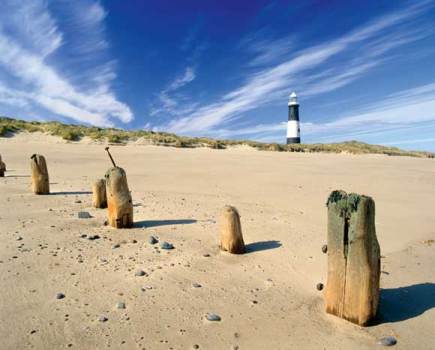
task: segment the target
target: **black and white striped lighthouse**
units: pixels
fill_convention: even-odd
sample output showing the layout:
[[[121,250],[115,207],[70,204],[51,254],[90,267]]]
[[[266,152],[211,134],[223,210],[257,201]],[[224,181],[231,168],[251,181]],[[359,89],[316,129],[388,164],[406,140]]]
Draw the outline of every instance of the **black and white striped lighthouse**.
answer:
[[[300,143],[300,136],[299,113],[299,104],[297,100],[297,95],[293,91],[289,97],[288,108],[288,114],[287,137],[287,144]]]

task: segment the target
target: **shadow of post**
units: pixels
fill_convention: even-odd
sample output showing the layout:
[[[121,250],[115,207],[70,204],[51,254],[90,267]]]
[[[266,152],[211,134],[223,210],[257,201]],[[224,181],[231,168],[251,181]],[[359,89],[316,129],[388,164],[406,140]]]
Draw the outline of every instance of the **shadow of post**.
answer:
[[[416,317],[435,307],[435,283],[422,283],[403,287],[387,289],[382,289],[380,295],[380,300],[378,314],[374,323],[376,324],[385,323],[391,323],[398,322]]]
[[[146,228],[160,226],[175,225],[179,225],[192,224],[197,222],[197,220],[193,219],[179,219],[175,220],[148,220],[138,221],[134,223],[134,227],[141,228]]]
[[[267,241],[263,241],[251,243],[245,245],[245,249],[246,249],[245,253],[251,253],[266,250],[279,248],[279,247],[283,245],[278,241],[276,240],[271,240]]]
[[[92,192],[88,191],[62,191],[60,192],[51,192],[50,195],[83,195],[92,194]]]

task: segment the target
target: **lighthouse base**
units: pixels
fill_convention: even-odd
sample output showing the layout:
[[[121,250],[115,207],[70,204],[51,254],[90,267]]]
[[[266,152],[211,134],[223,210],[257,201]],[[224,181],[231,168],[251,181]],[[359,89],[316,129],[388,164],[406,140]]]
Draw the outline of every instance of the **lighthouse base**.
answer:
[[[287,144],[300,144],[300,137],[287,137]]]

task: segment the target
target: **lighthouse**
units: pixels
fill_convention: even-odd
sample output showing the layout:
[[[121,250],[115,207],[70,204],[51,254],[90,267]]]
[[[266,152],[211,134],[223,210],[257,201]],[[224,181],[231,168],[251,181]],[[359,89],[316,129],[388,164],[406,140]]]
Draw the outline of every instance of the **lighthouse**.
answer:
[[[299,105],[296,93],[292,92],[289,98],[288,107],[288,114],[287,137],[287,144],[300,143],[300,136],[299,113]]]

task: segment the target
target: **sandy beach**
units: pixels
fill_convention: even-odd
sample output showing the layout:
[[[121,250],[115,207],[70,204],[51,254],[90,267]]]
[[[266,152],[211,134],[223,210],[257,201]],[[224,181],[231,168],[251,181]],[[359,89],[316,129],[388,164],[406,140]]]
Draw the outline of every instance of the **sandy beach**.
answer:
[[[111,146],[112,154],[119,166],[125,169],[133,199],[135,228],[118,230],[103,225],[108,212],[91,207],[91,183],[102,176],[111,165],[102,145],[87,142],[67,143],[55,137],[25,133],[9,138],[0,138],[0,153],[7,166],[6,178],[0,178],[0,316],[0,349],[331,349],[378,349],[377,341],[384,336],[394,336],[398,342],[394,349],[434,349],[435,342],[435,160],[375,155],[313,154],[258,151],[243,147],[225,150],[185,149],[139,145]],[[325,204],[329,193],[337,189],[369,195],[376,201],[376,230],[381,249],[381,297],[378,321],[372,326],[363,328],[324,313],[323,292],[316,289],[317,282],[326,283],[327,256],[320,249],[326,241],[327,210]],[[227,204],[236,206],[240,212],[243,233],[248,252],[242,256],[218,251],[218,219],[221,208]],[[50,176],[51,195],[41,196],[32,194],[30,188],[30,156],[36,152],[46,157]],[[174,250],[164,250],[148,242],[150,236],[172,243]],[[220,315],[221,321],[212,323],[204,318],[209,313]],[[93,217],[79,220],[78,211],[87,211]],[[145,276],[136,276],[137,270],[144,270]],[[57,300],[56,293],[63,293],[65,297]]]

